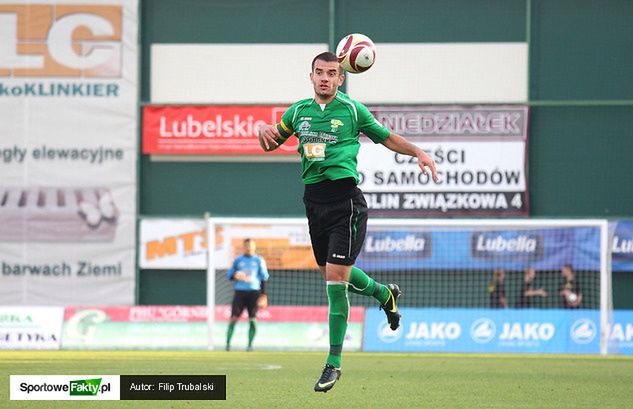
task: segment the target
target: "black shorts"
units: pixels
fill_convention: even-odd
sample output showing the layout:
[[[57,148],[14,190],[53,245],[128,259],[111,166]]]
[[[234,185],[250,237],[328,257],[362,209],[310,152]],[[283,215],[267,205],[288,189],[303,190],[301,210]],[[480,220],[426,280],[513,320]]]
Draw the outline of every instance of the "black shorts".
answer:
[[[318,265],[323,266],[327,263],[342,265],[353,265],[362,248],[366,232],[368,213],[367,204],[361,192],[352,198],[332,203],[323,204],[311,202],[304,198],[304,202],[309,225],[310,236],[314,254]]]
[[[234,318],[239,317],[244,309],[245,307],[248,312],[249,318],[255,318],[258,309],[257,304],[258,299],[260,295],[260,291],[256,290],[247,291],[243,290],[236,290],[234,296],[232,304],[231,317]]]

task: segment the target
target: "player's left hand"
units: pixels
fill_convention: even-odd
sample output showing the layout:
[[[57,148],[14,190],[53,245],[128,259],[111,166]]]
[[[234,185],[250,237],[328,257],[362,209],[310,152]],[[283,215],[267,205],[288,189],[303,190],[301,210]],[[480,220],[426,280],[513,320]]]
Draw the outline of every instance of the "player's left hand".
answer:
[[[266,294],[261,294],[258,299],[257,302],[258,307],[261,308],[267,308],[268,304],[268,298]]]
[[[421,169],[422,173],[426,175],[427,173],[426,167],[430,168],[431,175],[434,181],[438,183],[439,179],[437,172],[435,163],[433,159],[424,151],[420,149],[417,153],[417,157],[420,169]]]

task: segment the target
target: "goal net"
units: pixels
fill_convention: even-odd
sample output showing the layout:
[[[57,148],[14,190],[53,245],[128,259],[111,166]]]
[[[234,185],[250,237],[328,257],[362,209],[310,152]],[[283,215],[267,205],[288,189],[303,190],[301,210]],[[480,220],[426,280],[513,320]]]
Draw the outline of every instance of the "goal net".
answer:
[[[457,219],[445,220],[401,219],[370,219],[364,245],[356,264],[378,282],[399,284],[404,294],[399,303],[399,307],[491,309],[507,310],[520,309],[540,310],[548,309],[599,310],[601,328],[606,328],[612,310],[607,222],[599,220],[527,220]],[[328,301],[323,280],[313,257],[306,219],[238,218],[209,218],[208,243],[215,243],[215,250],[210,254],[208,268],[208,301],[210,306],[231,304],[234,284],[227,279],[226,272],[234,258],[241,254],[243,239],[254,238],[257,244],[257,253],[265,259],[270,273],[267,290],[271,305],[292,307],[315,306],[326,307]],[[372,298],[350,293],[350,305],[377,309],[378,303]],[[605,354],[607,346],[605,338],[601,343],[601,351]]]

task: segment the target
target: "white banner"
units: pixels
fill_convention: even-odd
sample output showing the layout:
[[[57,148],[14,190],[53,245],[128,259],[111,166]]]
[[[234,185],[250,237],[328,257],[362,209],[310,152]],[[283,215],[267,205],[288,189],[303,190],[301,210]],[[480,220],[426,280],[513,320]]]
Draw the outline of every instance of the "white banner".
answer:
[[[120,400],[120,375],[10,375],[10,400]]]
[[[436,192],[458,192],[467,191],[482,192],[497,191],[502,192],[522,191],[526,189],[526,180],[524,170],[525,143],[520,141],[496,142],[444,141],[440,142],[413,142],[435,158],[441,181],[436,183],[430,178],[430,174],[422,175],[416,158],[395,153],[378,144],[368,143],[361,144],[361,151],[358,158],[358,169],[362,173],[361,190],[368,192],[408,192],[413,191]]]
[[[0,350],[5,349],[13,350],[22,349],[40,349],[55,350],[60,349],[64,310],[63,307],[42,307],[0,306]]]
[[[436,182],[431,179],[430,173],[422,174],[416,158],[396,153],[381,146],[369,142],[363,137],[358,158],[359,184],[373,213],[388,216],[450,216],[459,215],[482,216],[512,216],[528,214],[528,203],[526,166],[528,110],[525,106],[377,106],[368,108],[380,123],[424,150],[435,160],[440,180]]]
[[[102,304],[130,304],[134,303],[137,130],[138,25],[137,0],[76,0],[40,1],[34,4],[0,0],[0,184],[0,299],[2,303],[27,305]]]
[[[206,224],[204,219],[145,219],[140,222],[140,268],[147,269],[206,269],[207,261]]]

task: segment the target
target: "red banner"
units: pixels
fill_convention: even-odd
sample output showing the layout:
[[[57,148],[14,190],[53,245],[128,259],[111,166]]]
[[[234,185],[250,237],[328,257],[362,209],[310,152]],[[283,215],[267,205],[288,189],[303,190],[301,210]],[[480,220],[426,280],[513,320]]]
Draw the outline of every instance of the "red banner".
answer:
[[[216,105],[212,106],[145,106],[143,110],[143,154],[196,155],[261,155],[265,154],[288,155],[296,154],[298,142],[296,138],[292,138],[279,148],[271,153],[265,153],[260,147],[257,136],[259,127],[278,122],[287,107],[262,105],[254,106],[243,106]]]

